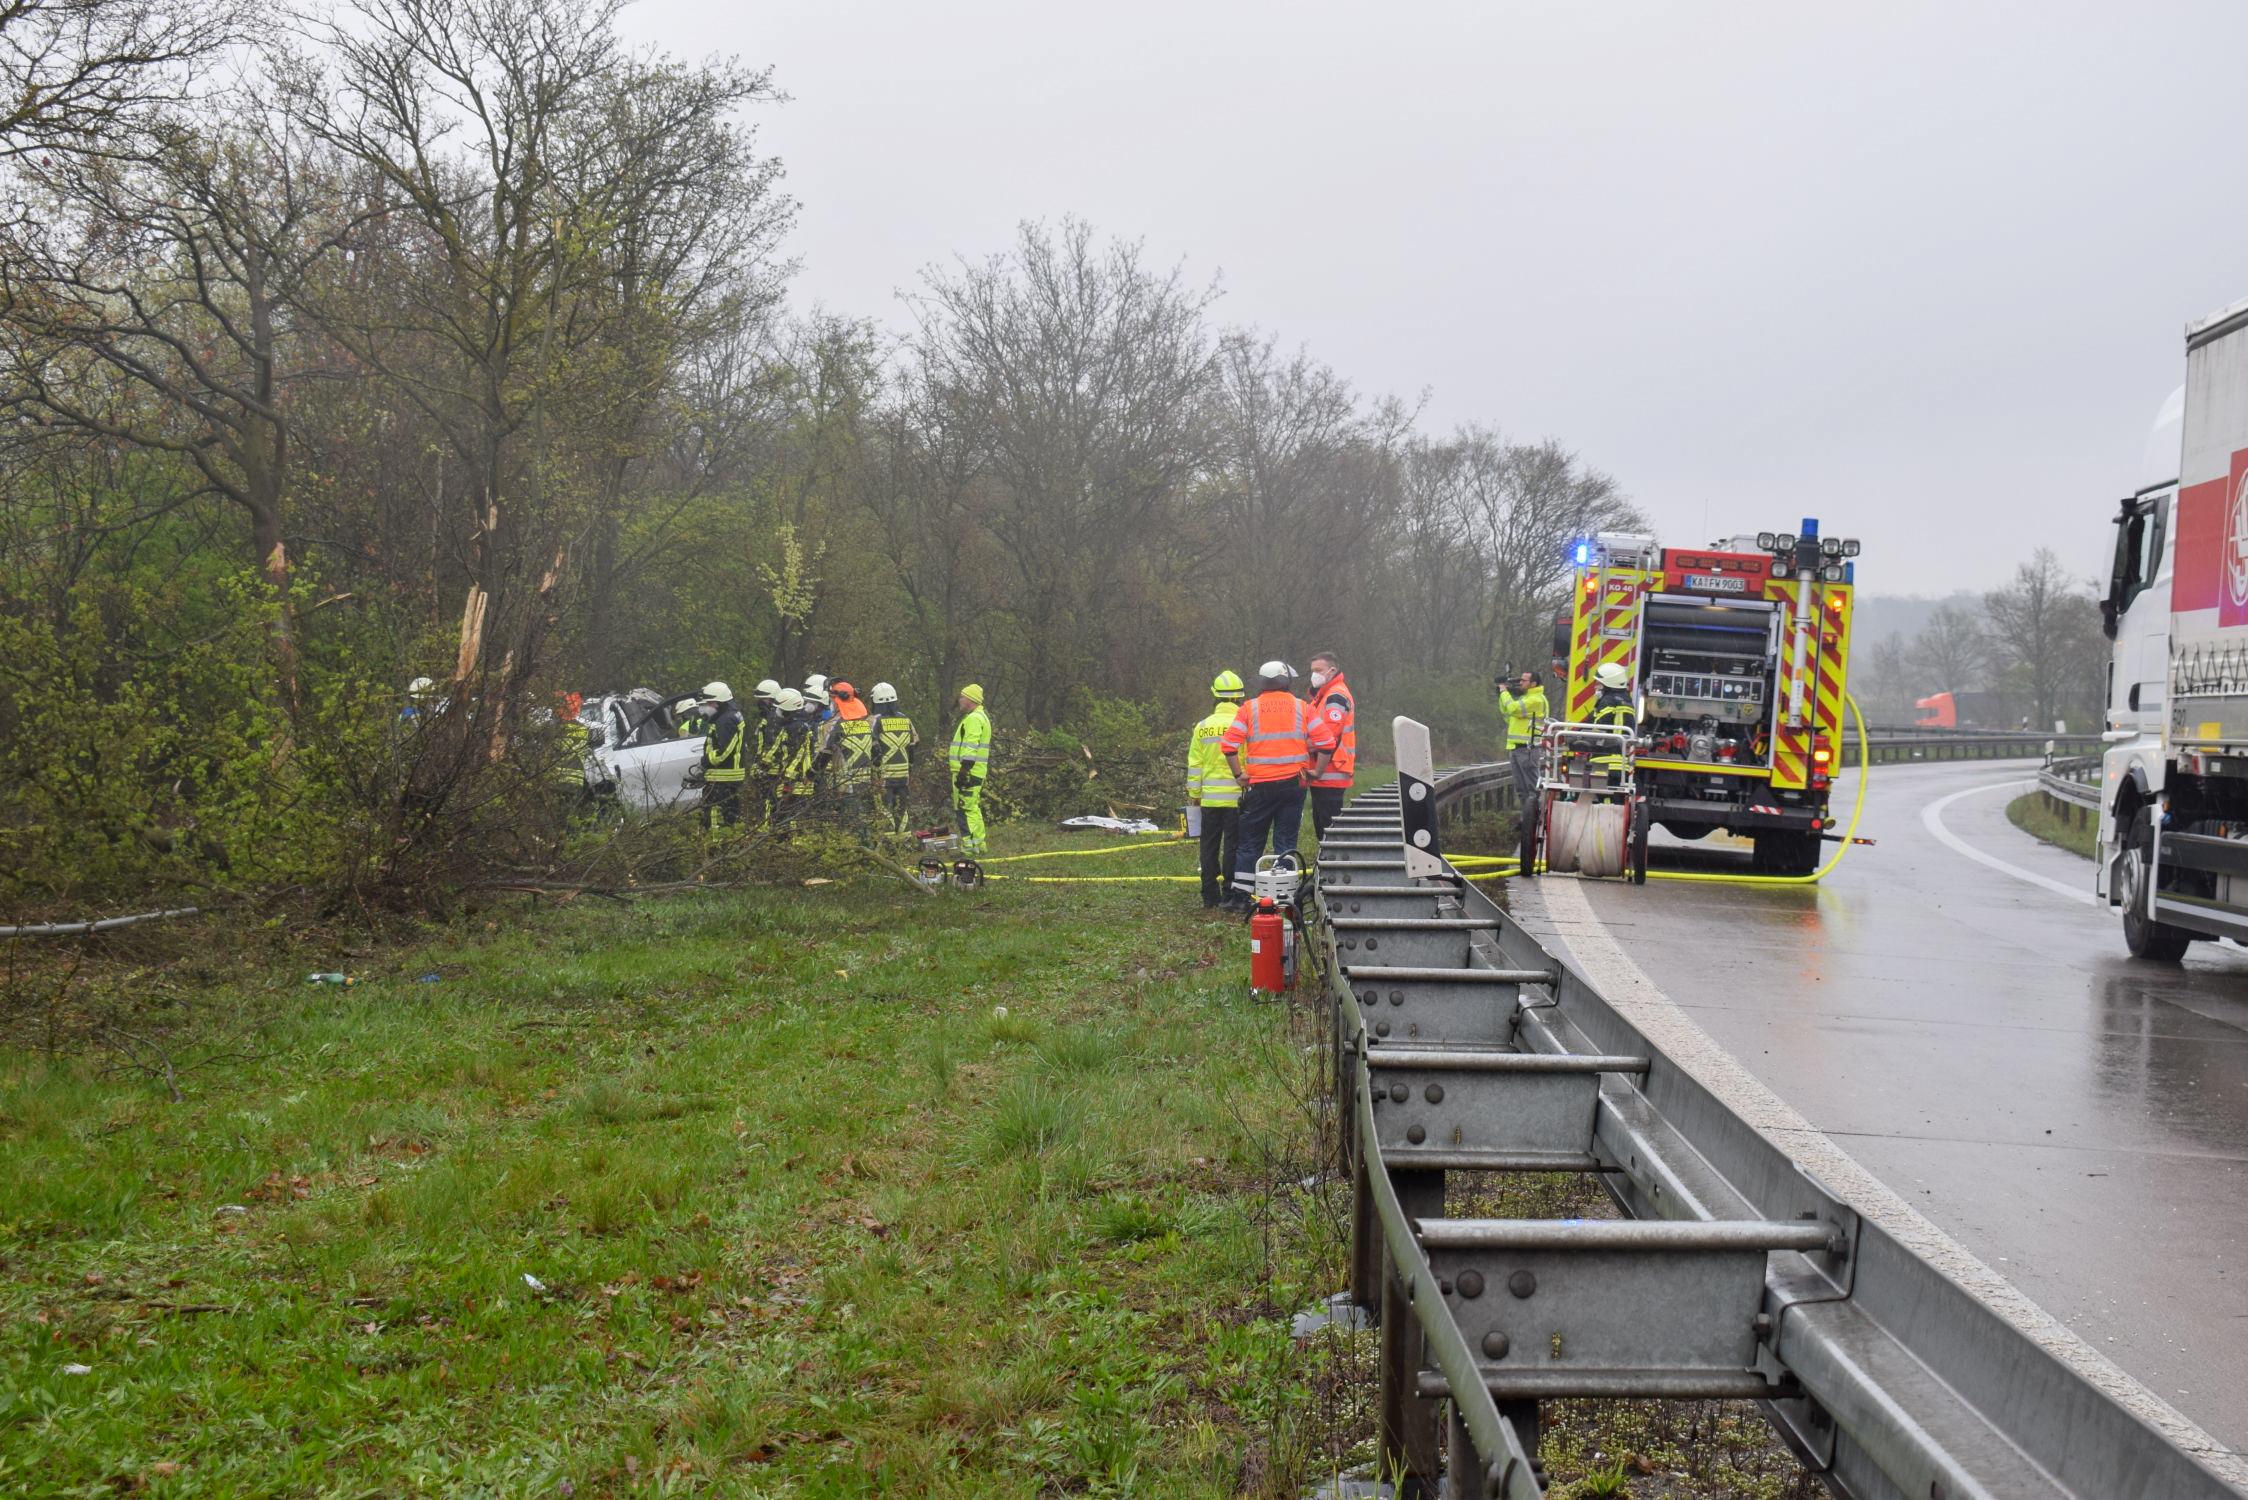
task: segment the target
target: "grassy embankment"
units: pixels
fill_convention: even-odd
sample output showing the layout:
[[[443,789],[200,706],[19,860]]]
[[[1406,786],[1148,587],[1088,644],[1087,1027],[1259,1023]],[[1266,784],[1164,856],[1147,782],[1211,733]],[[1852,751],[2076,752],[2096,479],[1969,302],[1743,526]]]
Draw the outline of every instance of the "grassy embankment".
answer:
[[[1306,1029],[1247,996],[1239,928],[1205,918],[1187,884],[1026,885],[924,896],[887,882],[508,912],[354,965],[319,947],[261,965],[205,954],[130,978],[133,1041],[68,1058],[20,1045],[0,1066],[0,1493],[620,1493],[1035,1495],[1075,1489],[1159,1494],[1290,1493],[1313,1471],[1311,1368],[1289,1336],[1286,1314],[1334,1285],[1336,1247],[1295,1184],[1313,1172]],[[994,867],[1020,873],[1183,871],[1191,855],[1178,848]],[[307,987],[307,969],[358,968],[355,989]]]
[[[2089,860],[2096,858],[2097,828],[2089,822],[2081,826],[2056,812],[2039,793],[2032,792],[2009,802],[2006,811],[2008,819],[2017,827],[2046,843],[2054,845]]]

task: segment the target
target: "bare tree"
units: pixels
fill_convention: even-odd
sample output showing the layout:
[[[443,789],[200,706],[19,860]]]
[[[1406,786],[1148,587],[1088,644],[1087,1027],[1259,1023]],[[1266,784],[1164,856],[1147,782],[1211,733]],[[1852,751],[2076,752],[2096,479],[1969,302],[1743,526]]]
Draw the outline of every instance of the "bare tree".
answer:
[[[2052,549],[2040,547],[2031,559],[2018,565],[2012,582],[1984,597],[1994,660],[2029,693],[2034,723],[2051,725],[2069,701],[2083,701],[2098,694],[2099,626],[2096,600],[2087,583],[2069,575]]]
[[[290,563],[284,530],[284,498],[290,475],[290,391],[308,377],[296,324],[283,307],[287,291],[342,232],[334,181],[282,119],[261,119],[246,106],[242,124],[217,130],[186,118],[154,121],[131,156],[55,152],[21,174],[39,193],[40,212],[0,235],[0,335],[6,356],[0,401],[44,424],[60,424],[175,458],[246,517],[251,560],[275,592],[276,671],[291,697],[294,653],[288,623]]]
[[[994,485],[989,525],[1015,576],[1009,607],[1022,646],[1018,672],[1027,720],[1041,726],[1059,721],[1070,684],[1089,676],[1113,624],[1127,615],[1153,540],[1163,537],[1203,454],[1198,422],[1212,366],[1202,319],[1215,291],[1189,288],[1178,270],[1154,272],[1133,243],[1098,245],[1088,224],[1067,219],[1057,232],[1025,223],[1011,253],[924,274],[919,349],[931,393],[952,421],[974,432]]]
[[[1467,523],[1483,562],[1485,585],[1476,606],[1484,658],[1478,666],[1520,668],[1540,664],[1549,654],[1554,615],[1568,606],[1568,543],[1575,538],[1645,525],[1611,477],[1585,467],[1576,456],[1551,439],[1535,445],[1503,444],[1494,433],[1472,426],[1459,433]]]
[[[1990,659],[1990,642],[1978,617],[1970,610],[1953,602],[1939,606],[1913,641],[1910,658],[1922,674],[1928,693],[1973,691],[1982,688]]]
[[[108,148],[131,129],[138,111],[183,103],[193,87],[194,69],[240,35],[242,17],[234,5],[193,0],[0,0],[0,161],[48,151]]]

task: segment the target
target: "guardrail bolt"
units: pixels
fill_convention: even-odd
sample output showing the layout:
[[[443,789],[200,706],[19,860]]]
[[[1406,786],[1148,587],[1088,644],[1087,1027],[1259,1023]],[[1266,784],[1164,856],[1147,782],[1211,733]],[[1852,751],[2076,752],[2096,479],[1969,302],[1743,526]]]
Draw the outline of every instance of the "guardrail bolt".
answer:
[[[1515,1271],[1509,1276],[1507,1284],[1509,1292],[1518,1299],[1526,1299],[1535,1293],[1537,1285],[1536,1277],[1531,1271],[1525,1269]]]
[[[1419,1145],[1423,1143],[1426,1137],[1426,1132],[1423,1126],[1416,1123],[1407,1130],[1407,1139],[1410,1144]]]
[[[1375,938],[1370,937],[1365,940],[1364,946],[1369,951],[1373,951],[1378,950],[1379,940]]]
[[[1389,996],[1390,1004],[1394,1007],[1401,1007],[1404,1002],[1404,998],[1401,990],[1392,990]]]
[[[1457,1281],[1458,1290],[1461,1296],[1468,1299],[1478,1298],[1484,1290],[1485,1282],[1482,1272],[1472,1269],[1461,1271]]]
[[[1493,1360],[1505,1359],[1511,1347],[1509,1337],[1502,1332],[1493,1331],[1485,1334],[1482,1340],[1482,1348],[1486,1357]]]
[[[1400,1103],[1406,1102],[1410,1095],[1410,1087],[1401,1081],[1390,1085],[1389,1096],[1393,1102]]]
[[[1380,1037],[1387,1037],[1391,1031],[1391,1027],[1388,1021],[1384,1020],[1375,1023],[1375,1034]]]
[[[1440,1104],[1445,1096],[1443,1087],[1439,1084],[1431,1083],[1424,1089],[1424,1097],[1429,1104]]]

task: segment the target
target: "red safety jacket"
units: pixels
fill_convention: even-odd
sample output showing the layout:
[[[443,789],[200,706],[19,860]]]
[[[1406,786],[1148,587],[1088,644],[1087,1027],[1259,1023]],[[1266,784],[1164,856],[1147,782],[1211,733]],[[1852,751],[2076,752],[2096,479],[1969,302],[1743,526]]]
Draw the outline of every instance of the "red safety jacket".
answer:
[[[1331,749],[1337,738],[1326,720],[1313,717],[1305,702],[1282,690],[1263,692],[1245,703],[1220,740],[1221,750],[1240,754],[1246,780],[1250,785],[1300,779],[1308,773],[1314,749]]]
[[[1342,673],[1338,671],[1325,685],[1315,691],[1309,707],[1313,718],[1323,724],[1334,735],[1334,749],[1327,771],[1310,779],[1312,787],[1347,788],[1351,785],[1355,764],[1355,705]]]

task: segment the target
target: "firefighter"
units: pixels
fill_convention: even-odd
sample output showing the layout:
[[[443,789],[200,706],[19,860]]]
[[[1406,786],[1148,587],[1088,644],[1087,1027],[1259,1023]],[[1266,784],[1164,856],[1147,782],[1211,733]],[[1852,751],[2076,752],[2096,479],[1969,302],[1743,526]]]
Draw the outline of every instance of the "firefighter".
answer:
[[[766,737],[761,773],[772,789],[772,820],[785,822],[800,813],[815,789],[812,767],[816,711],[796,688],[779,688],[774,696],[777,721]]]
[[[1200,808],[1200,866],[1202,905],[1206,910],[1223,904],[1237,851],[1241,786],[1221,751],[1220,740],[1238,714],[1245,689],[1239,674],[1228,669],[1217,674],[1210,687],[1216,707],[1190,730],[1187,760],[1187,792],[1190,804]]]
[[[702,803],[705,827],[714,832],[740,823],[740,797],[745,774],[746,724],[729,686],[720,680],[705,685],[700,711],[710,726],[704,741],[701,762],[703,785]]]
[[[675,729],[675,738],[690,738],[706,736],[710,727],[710,719],[702,713],[701,700],[688,697],[677,700],[671,707],[671,714]]]
[[[826,725],[823,761],[832,767],[833,783],[843,807],[856,819],[864,813],[873,791],[875,752],[874,723],[866,703],[859,699],[851,683],[838,680],[830,685],[837,716]]]
[[[1595,669],[1594,678],[1598,688],[1591,717],[1591,723],[1632,729],[1637,724],[1637,712],[1631,691],[1629,673],[1621,663],[1608,661]],[[1621,780],[1622,756],[1613,754],[1594,757],[1593,764],[1606,772],[1611,785]]]
[[[1355,703],[1344,677],[1339,659],[1332,651],[1323,651],[1311,657],[1312,715],[1324,719],[1336,737],[1330,756],[1314,768],[1308,792],[1316,837],[1323,839],[1330,823],[1341,810],[1352,782],[1355,763]]]
[[[986,828],[982,800],[991,767],[992,727],[984,706],[984,689],[973,682],[960,690],[957,706],[960,713],[948,752],[948,767],[952,782],[952,801],[963,849],[970,854],[984,852]]]
[[[909,823],[908,805],[912,751],[920,744],[914,722],[898,706],[898,694],[893,685],[878,681],[870,690],[868,700],[872,714],[878,800],[892,827],[902,833]]]
[[[1292,693],[1296,669],[1276,659],[1259,668],[1259,695],[1245,703],[1221,737],[1220,748],[1235,778],[1246,786],[1240,803],[1238,843],[1227,910],[1247,912],[1256,861],[1263,854],[1268,832],[1275,855],[1296,850],[1305,796],[1305,784],[1316,766],[1324,771],[1338,740],[1329,719],[1312,716],[1306,704]]]
[[[1517,679],[1512,693],[1503,684],[1499,691],[1500,706],[1506,722],[1506,748],[1509,753],[1528,746],[1550,711],[1544,688],[1534,671],[1524,670]]]
[[[775,679],[767,678],[758,682],[753,690],[753,705],[756,715],[768,729],[778,726],[780,716],[775,704],[776,697],[780,690],[780,685]]]

